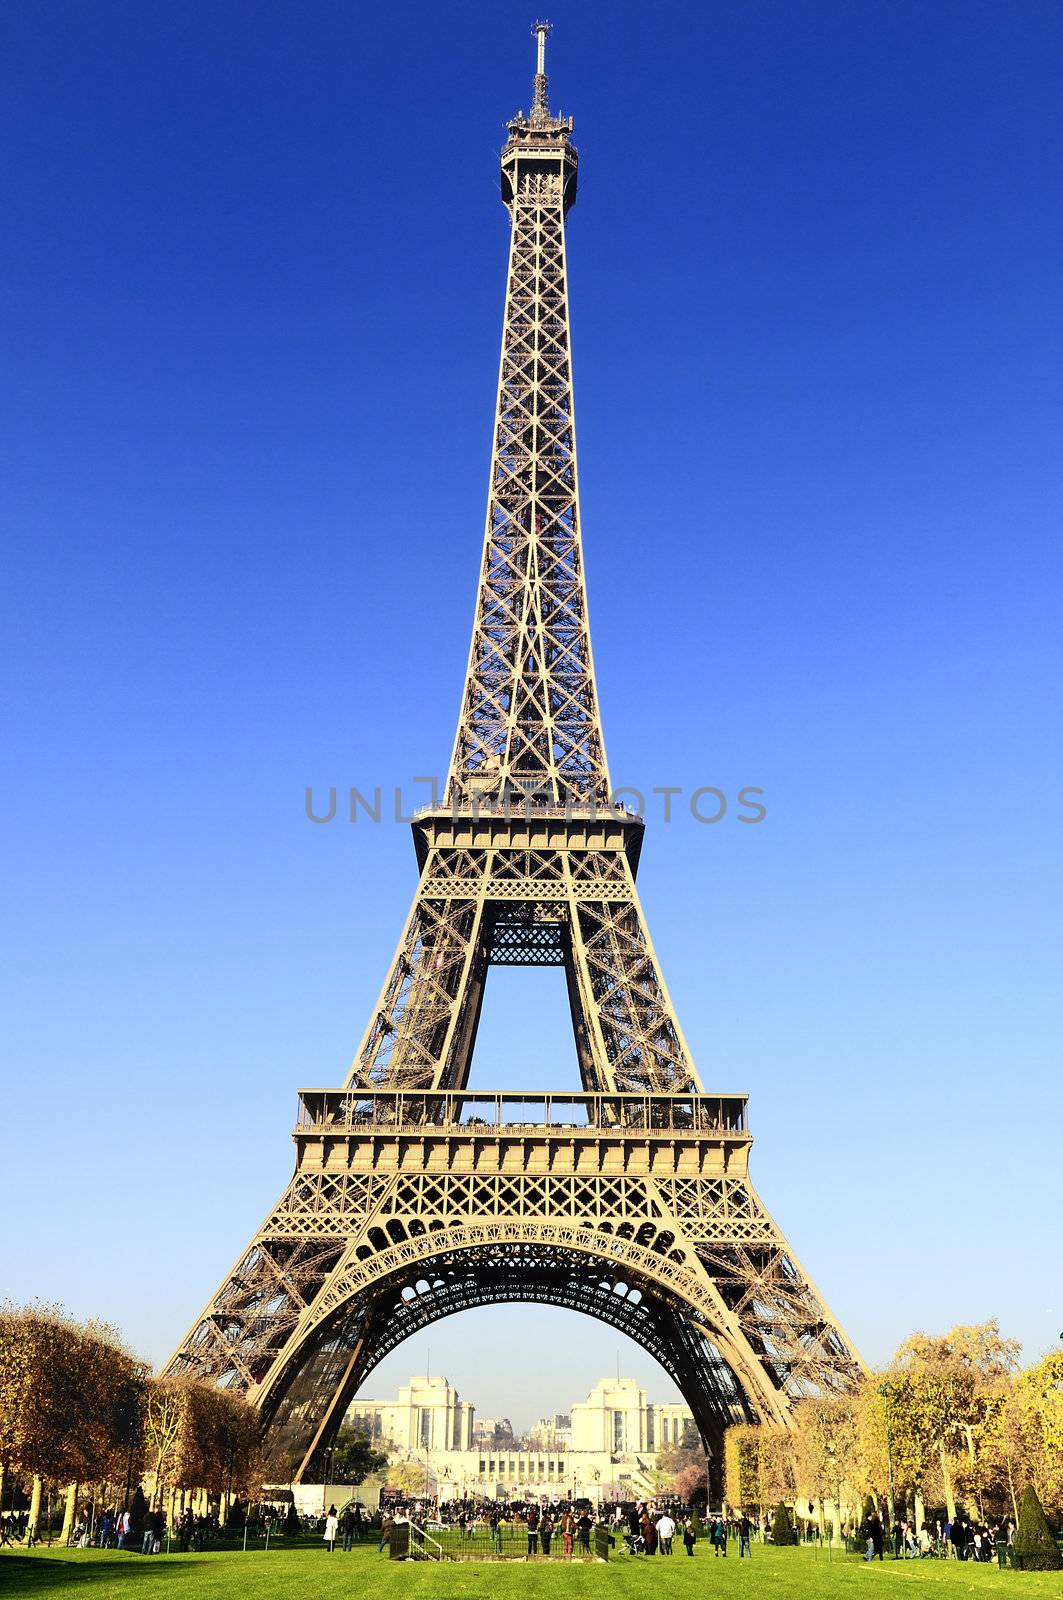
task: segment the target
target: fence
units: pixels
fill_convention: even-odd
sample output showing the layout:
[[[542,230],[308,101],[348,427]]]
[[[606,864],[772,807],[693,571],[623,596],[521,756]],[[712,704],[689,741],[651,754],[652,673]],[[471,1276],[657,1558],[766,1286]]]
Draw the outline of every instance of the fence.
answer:
[[[416,1559],[459,1561],[523,1560],[552,1561],[608,1559],[614,1537],[608,1529],[596,1526],[588,1531],[584,1541],[574,1534],[567,1549],[564,1534],[558,1529],[547,1535],[537,1531],[531,1535],[524,1524],[504,1523],[492,1528],[485,1524],[464,1528],[433,1523],[422,1529],[411,1522],[395,1522],[390,1533],[390,1557],[397,1560]]]

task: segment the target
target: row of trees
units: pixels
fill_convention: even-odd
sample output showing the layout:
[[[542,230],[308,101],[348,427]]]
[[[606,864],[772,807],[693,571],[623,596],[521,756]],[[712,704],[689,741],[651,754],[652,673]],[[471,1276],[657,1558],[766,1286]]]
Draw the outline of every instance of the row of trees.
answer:
[[[857,1513],[867,1493],[879,1499],[892,1519],[898,1502],[917,1519],[924,1504],[942,1508],[954,1519],[959,1504],[979,1519],[995,1512],[1018,1517],[1023,1491],[1033,1488],[1052,1518],[1063,1519],[1063,1353],[1053,1353],[1020,1371],[1018,1343],[1001,1336],[996,1320],[981,1325],[957,1327],[944,1336],[915,1335],[901,1346],[887,1371],[871,1375],[856,1395],[840,1398],[806,1400],[797,1407],[795,1429],[743,1426],[728,1430],[726,1445],[726,1492],[732,1505],[767,1507],[801,1497],[813,1502],[822,1526],[825,1500],[831,1503],[836,1522]]]
[[[66,1489],[68,1521],[74,1514],[79,1488],[94,1498],[129,1504],[132,1489],[144,1482],[155,1505],[163,1506],[198,1496],[216,1498],[223,1521],[234,1492],[252,1496],[258,1488],[258,1430],[256,1414],[241,1397],[192,1380],[155,1378],[124,1346],[116,1330],[98,1322],[77,1323],[56,1307],[0,1308],[0,1505],[6,1480],[31,1483],[30,1524],[36,1529],[45,1488]]]

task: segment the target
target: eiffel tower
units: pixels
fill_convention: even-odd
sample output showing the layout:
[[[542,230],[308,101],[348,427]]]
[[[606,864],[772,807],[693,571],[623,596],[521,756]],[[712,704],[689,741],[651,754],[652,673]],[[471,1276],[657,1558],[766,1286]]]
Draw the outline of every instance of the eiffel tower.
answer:
[[[512,224],[486,529],[467,672],[446,791],[412,821],[420,881],[392,963],[344,1087],[301,1090],[294,1178],[165,1368],[243,1390],[260,1409],[268,1466],[283,1482],[313,1478],[354,1394],[381,1358],[436,1318],[498,1302],[541,1302],[585,1313],[620,1330],[652,1354],[683,1392],[701,1432],[718,1494],[723,1429],[736,1420],[787,1424],[800,1397],[848,1391],[861,1373],[859,1359],[750,1184],[746,1095],[704,1091],[666,988],[635,888],[644,821],[612,802],[589,637],[580,529],[564,223],[578,188],[571,120],[550,113],[544,55],[549,24],[539,22],[532,109],[508,122],[500,185]],[[569,1093],[476,1092],[467,1087],[487,973],[491,965],[564,967],[583,1090]]]

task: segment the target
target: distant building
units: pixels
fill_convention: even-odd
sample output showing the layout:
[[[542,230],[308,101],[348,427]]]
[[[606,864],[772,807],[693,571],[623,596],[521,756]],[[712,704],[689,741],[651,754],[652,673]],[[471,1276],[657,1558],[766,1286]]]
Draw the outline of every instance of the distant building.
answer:
[[[608,1452],[613,1455],[654,1454],[663,1447],[680,1445],[694,1425],[692,1412],[683,1404],[650,1404],[644,1391],[631,1378],[603,1379],[584,1402],[574,1404],[571,1413],[571,1448],[575,1451]]]
[[[457,1392],[444,1377],[413,1377],[400,1391],[397,1400],[382,1402],[356,1399],[346,1413],[345,1421],[367,1433],[384,1448],[400,1456],[429,1452],[433,1454],[470,1450],[473,1446],[474,1406],[460,1400]]]
[[[528,1432],[528,1444],[536,1448],[556,1451],[570,1449],[572,1444],[572,1430],[571,1415],[567,1413],[559,1413],[549,1417],[539,1419]]]
[[[524,1442],[517,1445],[508,1418],[474,1417],[474,1405],[463,1401],[445,1378],[413,1377],[394,1401],[354,1400],[344,1420],[368,1433],[394,1462],[430,1459],[442,1500],[471,1496],[484,1499],[581,1496],[609,1500],[636,1498],[653,1492],[656,1451],[696,1437],[691,1411],[682,1404],[652,1404],[632,1379],[603,1379],[585,1400],[572,1406],[570,1412],[539,1419]]]
[[[512,1440],[515,1434],[510,1419],[486,1417],[474,1419],[473,1428],[473,1440],[475,1444],[498,1442]]]

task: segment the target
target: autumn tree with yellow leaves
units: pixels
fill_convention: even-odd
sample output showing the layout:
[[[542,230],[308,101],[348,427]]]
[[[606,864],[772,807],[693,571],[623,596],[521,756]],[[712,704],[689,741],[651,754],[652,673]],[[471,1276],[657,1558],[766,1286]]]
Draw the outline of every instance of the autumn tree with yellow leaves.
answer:
[[[185,1378],[162,1378],[152,1381],[145,1396],[144,1419],[145,1468],[153,1502],[160,1505],[182,1491],[201,1491],[220,1500],[223,1514],[234,1490],[248,1495],[259,1486],[259,1435],[257,1414],[240,1395]]]
[[[43,1484],[116,1483],[126,1478],[130,1435],[130,1402],[145,1379],[146,1369],[123,1345],[115,1329],[96,1322],[78,1323],[54,1305],[0,1308],[0,1461],[6,1474],[33,1479],[30,1522],[36,1528]]]
[[[1054,1352],[1020,1373],[1018,1343],[1002,1336],[996,1320],[957,1327],[944,1335],[915,1334],[900,1347],[889,1369],[869,1377],[852,1396],[803,1400],[796,1405],[792,1430],[744,1425],[728,1429],[725,1445],[727,1495],[733,1505],[766,1505],[798,1495],[818,1501],[821,1526],[824,1500],[834,1503],[836,1524],[845,1506],[857,1505],[867,1491],[893,1508],[901,1501],[909,1515],[920,1515],[919,1504],[940,1505],[951,1518],[960,1504],[982,1517],[992,1510],[1016,1516],[1026,1488],[1033,1487],[1050,1520],[1063,1521],[1063,1353]]]
[[[387,1474],[387,1486],[398,1491],[403,1495],[412,1498],[431,1498],[437,1493],[438,1487],[437,1475],[431,1464],[414,1459],[395,1464],[389,1467]]]
[[[1033,1486],[1046,1511],[1063,1519],[1063,1352],[1055,1351],[1021,1373],[1015,1384],[1017,1414],[1016,1431],[1022,1441],[1027,1469],[1024,1476],[1024,1487]]]
[[[733,1508],[762,1507],[764,1502],[761,1494],[759,1437],[761,1429],[753,1424],[738,1424],[727,1429],[724,1444],[725,1490],[727,1500]]]
[[[199,1490],[218,1498],[223,1512],[234,1489],[246,1494],[258,1488],[258,1416],[243,1397],[201,1383],[149,1378],[147,1367],[126,1349],[115,1329],[96,1322],[79,1323],[54,1306],[0,1307],[0,1475],[32,1481],[30,1524],[36,1530],[45,1484],[67,1491],[67,1520],[72,1517],[76,1487],[112,1487],[118,1495],[146,1474],[158,1504],[168,1491]]]
[[[833,1539],[840,1540],[842,1513],[846,1489],[861,1489],[860,1458],[860,1398],[855,1396],[804,1399],[795,1409],[794,1428],[792,1444],[794,1477],[801,1493],[816,1502],[820,1531],[824,1531],[825,1519],[824,1502],[829,1501],[833,1508]]]
[[[913,1489],[932,1488],[943,1500],[950,1519],[956,1515],[956,1488],[978,1503],[990,1484],[985,1446],[1019,1363],[1019,1342],[1002,1337],[995,1319],[980,1325],[960,1325],[944,1336],[912,1335],[897,1351],[893,1370],[886,1378],[893,1395],[891,1410],[896,1419],[899,1446],[912,1464]]]
[[[761,1512],[783,1500],[791,1500],[795,1492],[793,1437],[786,1428],[751,1425],[738,1425],[727,1430],[725,1442],[725,1490],[728,1503],[735,1508],[759,1507]]]

